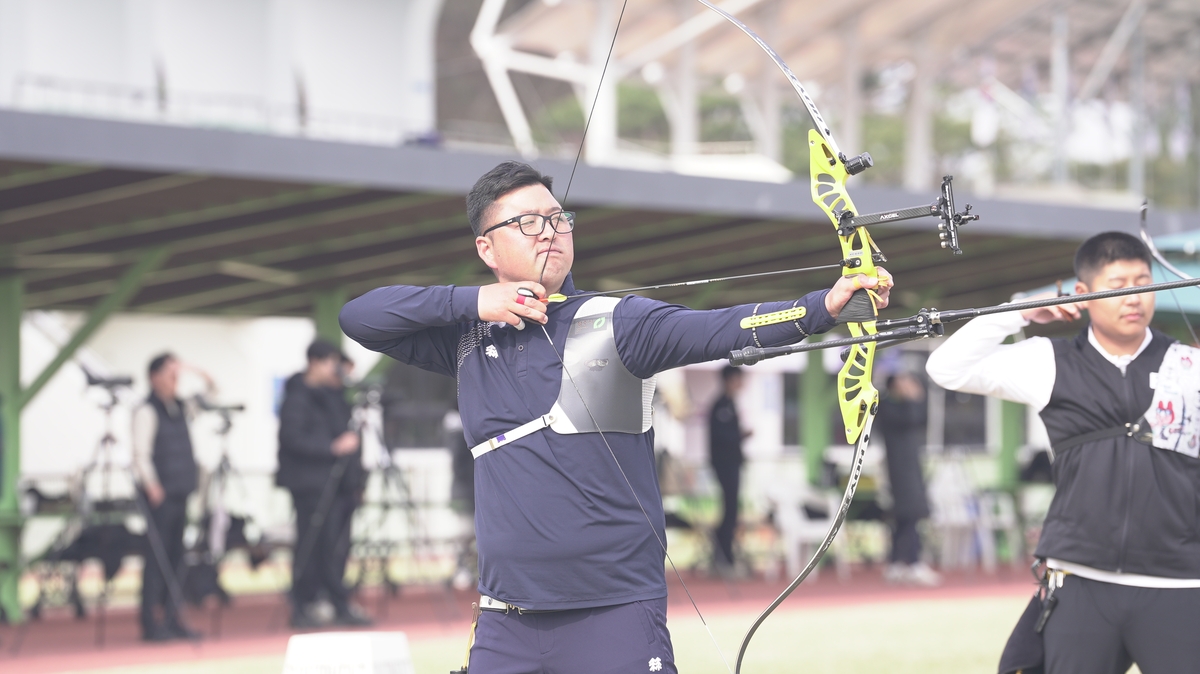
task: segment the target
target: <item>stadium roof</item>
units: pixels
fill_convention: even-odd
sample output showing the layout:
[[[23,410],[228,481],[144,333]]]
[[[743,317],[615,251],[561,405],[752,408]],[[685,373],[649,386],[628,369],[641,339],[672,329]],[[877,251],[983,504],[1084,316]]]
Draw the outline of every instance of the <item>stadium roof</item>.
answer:
[[[372,147],[215,130],[0,111],[0,249],[6,267],[23,270],[27,309],[84,309],[95,305],[118,287],[121,277],[149,251],[166,250],[167,262],[145,276],[126,308],[133,311],[281,315],[309,315],[316,293],[336,288],[351,296],[381,284],[484,283],[488,277],[467,233],[462,198],[477,177],[505,157],[417,147]],[[810,201],[807,182],[773,184],[579,166],[566,205],[578,211],[576,277],[578,286],[603,289],[832,263],[841,258],[830,225]],[[1007,299],[1011,294],[1070,275],[1070,255],[1080,239],[1104,229],[1136,230],[1135,212],[960,197],[958,202],[972,201],[984,219],[963,229],[963,257],[938,249],[933,219],[880,227],[875,235],[902,287],[897,307],[936,304],[948,308]],[[794,296],[829,283],[831,272],[820,275],[775,277],[658,292],[655,296],[700,307]],[[865,212],[929,203],[934,197],[856,183],[851,192]],[[1153,231],[1200,229],[1200,214],[1154,213]],[[560,197],[572,168],[563,161],[543,160],[534,163],[556,177]]]

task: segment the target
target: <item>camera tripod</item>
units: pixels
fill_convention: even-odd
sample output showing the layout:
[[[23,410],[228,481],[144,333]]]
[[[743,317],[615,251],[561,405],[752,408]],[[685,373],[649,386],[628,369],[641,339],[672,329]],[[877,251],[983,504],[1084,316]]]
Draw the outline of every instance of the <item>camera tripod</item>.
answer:
[[[244,405],[215,405],[198,395],[196,400],[199,410],[218,414],[222,422],[216,433],[220,439],[221,453],[217,467],[207,479],[203,487],[202,502],[201,534],[194,545],[184,553],[182,584],[185,598],[195,606],[200,606],[208,595],[216,595],[219,605],[212,616],[211,633],[219,636],[224,608],[232,603],[232,598],[220,583],[218,567],[228,550],[237,547],[251,547],[245,536],[245,525],[249,518],[232,516],[225,502],[228,486],[240,476],[230,461],[229,435],[233,427],[233,414],[244,411]],[[248,497],[245,482],[239,479],[238,483],[243,501]],[[251,549],[252,561],[257,553]]]
[[[420,517],[420,506],[414,498],[409,480],[400,466],[395,463],[387,446],[383,426],[383,397],[381,386],[366,386],[357,392],[354,403],[354,420],[364,438],[371,438],[378,444],[380,451],[371,472],[380,476],[379,499],[372,504],[375,508],[374,516],[363,515],[363,530],[353,545],[359,549],[358,561],[359,571],[353,590],[357,592],[370,574],[371,566],[375,567],[385,591],[380,597],[380,612],[386,616],[387,598],[398,595],[402,585],[393,579],[390,572],[390,560],[406,544],[417,565],[418,576],[425,561],[430,555],[430,537]],[[395,511],[400,511],[405,523],[405,536],[400,540],[386,533]]]

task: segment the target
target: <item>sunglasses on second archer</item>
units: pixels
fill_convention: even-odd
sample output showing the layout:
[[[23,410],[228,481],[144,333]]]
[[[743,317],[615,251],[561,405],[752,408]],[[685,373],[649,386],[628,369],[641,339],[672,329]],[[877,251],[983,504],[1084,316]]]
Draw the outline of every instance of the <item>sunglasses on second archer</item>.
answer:
[[[563,234],[573,231],[575,220],[575,212],[561,211],[547,216],[535,213],[519,215],[492,226],[482,232],[481,237],[499,228],[514,224],[518,225],[522,233],[528,236],[538,236],[543,232],[548,222],[555,232]]]

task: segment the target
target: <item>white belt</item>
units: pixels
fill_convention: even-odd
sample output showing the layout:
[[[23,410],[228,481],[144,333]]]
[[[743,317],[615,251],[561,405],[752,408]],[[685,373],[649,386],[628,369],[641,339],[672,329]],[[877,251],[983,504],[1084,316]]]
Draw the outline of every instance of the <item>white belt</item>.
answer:
[[[546,414],[503,434],[479,444],[471,449],[472,457],[477,459],[484,454],[518,439],[522,438],[549,426],[554,423],[555,417],[551,414]]]

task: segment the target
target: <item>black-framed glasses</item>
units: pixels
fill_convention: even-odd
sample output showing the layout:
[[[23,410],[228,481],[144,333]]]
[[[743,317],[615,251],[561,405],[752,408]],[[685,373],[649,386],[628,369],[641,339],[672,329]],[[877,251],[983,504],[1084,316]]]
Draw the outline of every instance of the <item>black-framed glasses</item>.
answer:
[[[543,232],[548,222],[556,233],[564,234],[573,231],[575,219],[575,212],[561,211],[547,216],[535,213],[519,215],[492,226],[482,232],[481,236],[487,234],[496,229],[513,224],[517,224],[524,235],[531,236],[538,236]]]

